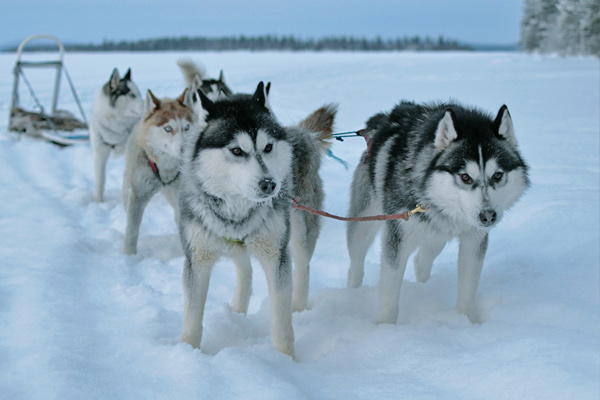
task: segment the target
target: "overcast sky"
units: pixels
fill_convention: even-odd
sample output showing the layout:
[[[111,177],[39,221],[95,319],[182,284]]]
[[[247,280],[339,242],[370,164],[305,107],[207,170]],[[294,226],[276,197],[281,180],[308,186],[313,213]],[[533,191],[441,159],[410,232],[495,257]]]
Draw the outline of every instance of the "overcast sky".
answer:
[[[416,35],[436,38],[440,35],[466,43],[483,44],[513,44],[519,41],[519,25],[523,0],[373,0],[366,1],[350,0],[222,0],[216,1],[180,0],[0,0],[0,44],[17,44],[31,34],[51,34],[66,42],[98,43],[104,40],[131,40],[155,37],[256,35],[267,34],[292,35],[304,38],[316,38],[328,35],[344,35],[391,38]]]

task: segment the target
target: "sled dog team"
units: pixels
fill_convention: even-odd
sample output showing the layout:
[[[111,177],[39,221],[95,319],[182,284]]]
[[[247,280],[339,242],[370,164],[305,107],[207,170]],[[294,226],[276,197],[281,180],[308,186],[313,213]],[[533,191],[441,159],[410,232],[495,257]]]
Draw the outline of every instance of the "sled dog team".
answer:
[[[260,262],[265,272],[272,309],[272,335],[275,348],[294,357],[293,312],[307,308],[310,262],[320,230],[320,217],[291,207],[291,199],[299,197],[305,206],[322,210],[324,195],[319,171],[322,157],[330,147],[337,105],[325,104],[294,126],[281,126],[269,105],[270,84],[259,83],[253,94],[234,94],[226,84],[221,71],[219,79],[209,79],[203,67],[189,60],[179,60],[187,85],[178,99],[158,98],[148,89],[144,101],[128,70],[122,79],[116,69],[95,97],[90,120],[90,130],[95,172],[94,200],[103,201],[106,162],[111,152],[127,154],[122,193],[127,220],[123,252],[136,254],[140,224],[146,204],[159,190],[174,208],[185,257],[183,272],[184,318],[182,341],[200,348],[203,328],[202,322],[212,266],[224,255],[231,259],[238,270],[232,305],[234,312],[247,313],[252,281],[251,254]],[[420,104],[403,101],[388,112],[376,114],[368,120],[363,134],[368,144],[354,173],[351,189],[349,217],[399,213],[427,203],[428,212],[416,214],[407,221],[391,220],[347,223],[347,240],[350,262],[347,285],[355,289],[362,284],[365,257],[379,229],[383,232],[377,322],[396,323],[400,290],[407,261],[415,249],[414,268],[418,282],[428,281],[434,260],[453,237],[459,240],[457,292],[456,309],[477,322],[476,295],[490,231],[529,186],[528,167],[520,155],[510,113],[503,105],[495,117],[481,110],[454,102]]]

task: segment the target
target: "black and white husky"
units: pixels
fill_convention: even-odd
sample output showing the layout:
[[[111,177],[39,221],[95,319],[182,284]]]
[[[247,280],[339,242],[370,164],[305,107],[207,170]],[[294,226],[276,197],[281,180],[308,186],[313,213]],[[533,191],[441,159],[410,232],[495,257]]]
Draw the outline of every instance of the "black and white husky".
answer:
[[[90,137],[94,161],[94,200],[102,203],[104,194],[106,163],[112,151],[116,156],[124,153],[127,141],[135,125],[140,119],[143,112],[144,103],[138,88],[131,79],[131,70],[128,70],[124,77],[120,78],[118,71],[115,67],[109,80],[97,93],[94,99],[90,116]]]
[[[379,228],[383,227],[378,316],[377,322],[393,323],[397,321],[400,290],[407,261],[411,253],[418,248],[414,261],[415,274],[419,282],[426,282],[430,277],[433,262],[448,241],[456,237],[459,239],[457,309],[475,322],[478,318],[476,308],[476,295],[483,263],[487,248],[489,230],[498,224],[506,210],[514,204],[529,186],[528,169],[518,150],[511,117],[506,106],[501,107],[495,119],[483,112],[454,103],[446,103],[422,105],[403,101],[388,114],[377,114],[369,119],[365,133],[369,146],[354,174],[349,212],[352,217],[373,214],[393,214],[412,209],[418,204],[428,204],[429,212],[413,215],[409,221],[363,222],[350,222],[347,226],[347,240],[351,264],[348,274],[348,287],[358,287],[362,284],[365,256]]]
[[[183,58],[177,61],[177,63],[183,73],[188,89],[186,102],[191,103],[193,95],[200,89],[210,100],[214,101],[222,97],[230,96],[233,93],[226,83],[225,80],[223,71],[221,69],[219,79],[209,78],[203,65],[188,58]]]
[[[180,230],[185,256],[183,278],[185,317],[181,340],[199,348],[202,335],[202,322],[211,270],[216,261],[223,256],[231,257],[237,268],[237,280],[232,305],[234,312],[246,313],[251,292],[252,275],[250,253],[261,262],[266,275],[273,316],[273,342],[279,351],[294,356],[294,335],[292,327],[292,290],[294,308],[300,310],[305,308],[308,294],[308,269],[320,227],[318,217],[292,209],[285,196],[301,196],[304,204],[319,208],[323,200],[322,182],[318,174],[324,147],[329,147],[336,106],[330,105],[320,108],[295,127],[281,127],[267,107],[267,91],[261,81],[253,95],[235,95],[213,102],[199,91],[202,107],[206,113],[206,127],[186,146],[180,181]],[[292,287],[292,261],[288,243],[290,242],[295,264],[294,291]]]

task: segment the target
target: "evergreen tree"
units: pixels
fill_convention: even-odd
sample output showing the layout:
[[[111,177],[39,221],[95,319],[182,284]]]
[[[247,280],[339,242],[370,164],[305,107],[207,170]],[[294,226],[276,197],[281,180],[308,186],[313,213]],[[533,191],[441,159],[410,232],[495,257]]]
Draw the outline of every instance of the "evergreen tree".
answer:
[[[584,12],[581,22],[581,27],[583,46],[585,52],[589,54],[594,54],[600,57],[600,0],[582,0]]]
[[[582,3],[569,0],[560,0],[557,7],[558,9],[558,22],[559,32],[558,45],[559,51],[563,54],[581,54],[583,49],[580,22],[583,16],[583,11]]]
[[[525,0],[522,18],[520,23],[521,29],[521,41],[524,47],[528,51],[533,51],[540,48],[542,40],[541,27],[540,29],[541,23],[539,17],[539,0]]]
[[[600,56],[600,0],[524,0],[523,15],[521,21],[521,42],[527,51],[556,52],[563,54],[594,54]]]

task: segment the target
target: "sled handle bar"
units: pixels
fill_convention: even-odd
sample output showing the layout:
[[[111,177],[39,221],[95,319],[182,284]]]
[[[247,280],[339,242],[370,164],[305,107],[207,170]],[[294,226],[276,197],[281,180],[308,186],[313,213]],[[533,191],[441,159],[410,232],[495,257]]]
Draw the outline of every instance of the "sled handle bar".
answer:
[[[52,35],[31,35],[24,40],[19,46],[17,50],[17,63],[20,63],[21,56],[23,49],[27,44],[33,40],[40,39],[46,39],[53,40],[57,45],[59,54],[58,63],[62,63],[63,58],[64,48],[62,44],[58,38]]]

